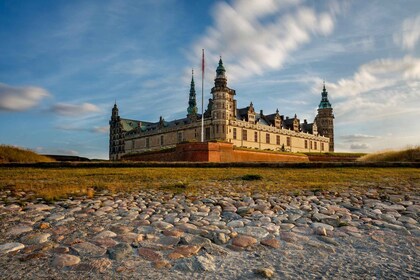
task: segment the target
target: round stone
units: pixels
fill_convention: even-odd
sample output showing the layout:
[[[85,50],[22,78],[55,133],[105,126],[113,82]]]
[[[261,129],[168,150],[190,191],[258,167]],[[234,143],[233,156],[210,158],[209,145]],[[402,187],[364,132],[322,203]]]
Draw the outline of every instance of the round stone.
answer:
[[[80,258],[76,256],[67,254],[61,254],[56,256],[55,256],[52,262],[52,265],[58,267],[73,266],[79,263],[80,263]]]

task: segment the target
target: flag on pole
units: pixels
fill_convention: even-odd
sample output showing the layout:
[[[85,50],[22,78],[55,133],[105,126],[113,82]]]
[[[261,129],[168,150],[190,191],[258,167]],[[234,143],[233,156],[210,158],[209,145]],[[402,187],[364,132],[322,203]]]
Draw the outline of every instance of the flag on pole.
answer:
[[[202,49],[202,72],[204,75],[205,66],[204,51],[204,49]]]
[[[204,53],[204,49],[202,49],[202,93],[201,116],[201,142],[204,142],[204,72],[205,66]]]

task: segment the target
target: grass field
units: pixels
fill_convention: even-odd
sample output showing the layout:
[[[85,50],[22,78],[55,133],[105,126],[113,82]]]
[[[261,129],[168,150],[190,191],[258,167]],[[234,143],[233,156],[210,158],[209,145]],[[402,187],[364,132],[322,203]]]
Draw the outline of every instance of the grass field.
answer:
[[[38,154],[32,151],[24,149],[6,145],[0,145],[0,163],[5,162],[5,163],[10,162],[26,162],[24,163],[33,162],[51,162],[55,161],[54,159],[41,155]]]
[[[258,192],[287,192],[296,194],[305,190],[320,190],[343,191],[349,188],[356,189],[387,189],[394,188],[396,193],[407,191],[420,192],[420,170],[413,168],[318,168],[304,169],[282,168],[126,168],[50,168],[46,169],[36,168],[10,168],[2,167],[0,171],[0,190],[10,190],[12,194],[17,195],[22,191],[34,198],[42,197],[46,200],[55,200],[72,196],[94,196],[95,192],[106,190],[113,192],[128,192],[149,189],[178,193],[186,193],[190,195],[196,195],[204,192],[211,193],[227,194],[232,192],[248,194]]]

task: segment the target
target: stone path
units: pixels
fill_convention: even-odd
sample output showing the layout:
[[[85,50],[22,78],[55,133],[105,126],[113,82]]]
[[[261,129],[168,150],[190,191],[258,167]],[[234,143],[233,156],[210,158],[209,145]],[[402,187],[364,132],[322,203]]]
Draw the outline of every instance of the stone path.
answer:
[[[300,195],[255,193],[249,197],[236,192],[220,195],[215,192],[206,191],[200,196],[175,195],[156,191],[145,191],[129,194],[101,194],[92,199],[84,198],[71,198],[48,205],[41,200],[22,204],[20,200],[12,198],[8,191],[1,191],[0,214],[0,279],[42,278],[49,279],[87,279],[91,278],[112,279],[247,279],[262,278],[285,279],[372,279],[403,279],[418,278],[420,274],[419,248],[420,232],[419,222],[420,198],[419,193],[406,193],[398,195],[372,189],[362,192],[353,190],[346,192],[304,192]],[[26,195],[21,192],[20,199]]]

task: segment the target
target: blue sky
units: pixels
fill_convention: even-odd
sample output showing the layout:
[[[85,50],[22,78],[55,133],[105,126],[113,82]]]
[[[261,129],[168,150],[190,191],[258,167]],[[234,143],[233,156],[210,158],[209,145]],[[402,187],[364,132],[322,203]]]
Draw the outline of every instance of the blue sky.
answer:
[[[313,121],[321,97],[322,83],[324,78],[335,115],[336,151],[369,152],[420,144],[420,4],[419,0],[337,1],[262,0],[228,1],[158,1],[48,1],[0,0],[0,143],[26,147],[41,153],[67,154],[98,158],[108,158],[108,122],[113,104],[116,99],[122,117],[156,122],[161,115],[167,120],[185,117],[188,104],[189,83],[192,68],[196,69],[196,84],[200,85],[201,48],[206,50],[205,101],[209,98],[219,55],[223,57],[230,87],[237,91],[238,107],[245,107],[252,101],[256,109],[270,114],[278,108],[281,114]]]

